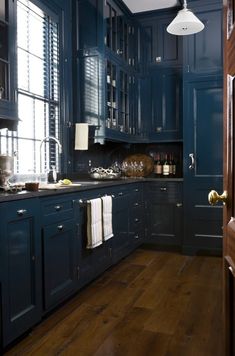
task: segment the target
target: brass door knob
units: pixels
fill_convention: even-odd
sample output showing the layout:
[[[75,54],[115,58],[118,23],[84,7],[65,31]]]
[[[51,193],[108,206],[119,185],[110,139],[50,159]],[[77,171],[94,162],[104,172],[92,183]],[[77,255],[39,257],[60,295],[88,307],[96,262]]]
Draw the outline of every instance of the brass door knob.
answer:
[[[228,197],[227,191],[224,191],[222,195],[219,195],[215,190],[211,190],[208,195],[208,200],[211,205],[215,205],[217,202],[222,201],[224,205],[225,204],[226,204]]]

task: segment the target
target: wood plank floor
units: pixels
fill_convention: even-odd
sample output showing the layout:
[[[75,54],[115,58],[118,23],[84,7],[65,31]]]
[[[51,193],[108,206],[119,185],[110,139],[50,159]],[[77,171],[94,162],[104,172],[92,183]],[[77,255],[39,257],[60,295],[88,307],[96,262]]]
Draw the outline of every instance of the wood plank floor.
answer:
[[[27,337],[6,353],[6,355],[41,355],[45,356],[56,355],[87,356],[91,355],[100,356],[163,356],[222,356],[222,274],[221,257],[189,257],[174,253],[139,249],[134,253],[106,272],[104,274],[35,328]]]

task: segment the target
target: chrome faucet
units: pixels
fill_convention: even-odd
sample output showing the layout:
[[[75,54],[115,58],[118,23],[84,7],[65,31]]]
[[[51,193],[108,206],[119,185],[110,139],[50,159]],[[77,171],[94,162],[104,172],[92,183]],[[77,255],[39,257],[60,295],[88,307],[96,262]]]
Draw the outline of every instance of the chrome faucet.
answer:
[[[59,155],[60,154],[62,153],[62,146],[59,140],[56,138],[52,136],[47,136],[43,138],[40,142],[40,173],[43,173],[42,162],[42,147],[43,143],[51,140],[55,141],[57,143],[59,151]],[[56,177],[54,177],[55,182],[56,181]]]

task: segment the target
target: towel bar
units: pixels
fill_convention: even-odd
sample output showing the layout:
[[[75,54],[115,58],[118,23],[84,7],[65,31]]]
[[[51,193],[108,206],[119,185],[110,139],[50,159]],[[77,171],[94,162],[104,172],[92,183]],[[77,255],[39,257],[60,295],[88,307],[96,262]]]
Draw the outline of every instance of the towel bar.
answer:
[[[86,205],[89,201],[89,199],[87,200],[79,199],[78,201],[80,205]],[[113,198],[116,196],[112,195],[110,196]],[[107,194],[103,196],[109,196]],[[96,197],[99,198],[101,197]]]

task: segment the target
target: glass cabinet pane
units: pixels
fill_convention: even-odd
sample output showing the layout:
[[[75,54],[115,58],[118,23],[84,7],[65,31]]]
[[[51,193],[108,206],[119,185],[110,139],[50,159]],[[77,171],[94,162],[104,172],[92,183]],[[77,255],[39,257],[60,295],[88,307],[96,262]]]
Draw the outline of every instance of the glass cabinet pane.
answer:
[[[0,59],[8,60],[8,26],[6,24],[2,23],[0,23]]]
[[[9,99],[8,90],[8,64],[0,60],[0,99],[4,99],[7,100]]]
[[[8,1],[6,0],[0,0],[0,21],[8,21]]]

